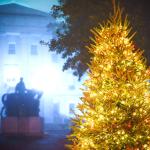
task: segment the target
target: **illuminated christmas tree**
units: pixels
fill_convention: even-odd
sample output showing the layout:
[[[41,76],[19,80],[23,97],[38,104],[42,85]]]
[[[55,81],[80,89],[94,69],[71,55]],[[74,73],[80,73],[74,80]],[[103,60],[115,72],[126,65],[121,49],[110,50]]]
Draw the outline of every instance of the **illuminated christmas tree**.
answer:
[[[88,48],[90,53],[94,56],[89,67],[88,79],[84,83],[85,87],[83,90],[83,96],[79,105],[78,103],[78,108],[80,111],[73,120],[74,124],[72,127],[73,133],[69,137],[73,144],[69,146],[72,150],[144,150],[150,149],[150,93],[149,89],[150,83],[148,82],[150,78],[150,72],[145,62],[143,55],[143,51],[137,48],[132,40],[134,34],[131,34],[131,30],[127,18],[123,19],[122,12],[119,7],[116,10],[114,7],[114,14],[104,25],[100,25],[92,30],[94,35],[93,44]]]

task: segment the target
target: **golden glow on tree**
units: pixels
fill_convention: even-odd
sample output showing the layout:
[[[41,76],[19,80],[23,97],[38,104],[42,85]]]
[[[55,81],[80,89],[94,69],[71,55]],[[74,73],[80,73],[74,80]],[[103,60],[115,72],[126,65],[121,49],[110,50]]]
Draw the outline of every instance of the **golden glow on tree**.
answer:
[[[83,91],[83,96],[81,99],[82,103],[78,104],[78,108],[81,113],[76,115],[75,119],[73,119],[74,125],[72,126],[73,132],[68,138],[72,141],[72,145],[68,146],[73,150],[132,150],[150,150],[150,93],[149,88],[150,84],[147,79],[150,79],[150,70],[145,66],[145,61],[142,55],[143,52],[135,47],[132,38],[135,34],[131,34],[128,21],[125,17],[123,22],[121,10],[117,8],[113,16],[109,19],[105,25],[100,25],[92,30],[95,37],[96,38],[92,39],[93,43],[88,49],[94,56],[89,66],[90,70],[88,74],[89,79],[84,82],[85,88]]]

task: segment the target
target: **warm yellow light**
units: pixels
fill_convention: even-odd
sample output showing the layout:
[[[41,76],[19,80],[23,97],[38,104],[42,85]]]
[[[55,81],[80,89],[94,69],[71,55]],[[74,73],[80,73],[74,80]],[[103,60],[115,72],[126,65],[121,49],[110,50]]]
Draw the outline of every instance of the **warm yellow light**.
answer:
[[[90,51],[94,56],[91,62],[90,67],[89,79],[85,81],[86,91],[83,95],[82,100],[82,104],[77,106],[82,111],[81,115],[77,115],[77,117],[73,126],[73,134],[70,138],[75,144],[72,150],[86,150],[115,149],[136,150],[140,149],[145,150],[149,150],[150,148],[150,84],[148,81],[150,78],[150,70],[148,71],[145,63],[141,54],[140,50],[135,49],[130,32],[127,21],[121,21],[121,13],[118,9],[116,13],[109,21],[109,22],[102,27],[96,28],[92,31],[94,33],[95,37],[94,41],[95,45],[91,46]]]

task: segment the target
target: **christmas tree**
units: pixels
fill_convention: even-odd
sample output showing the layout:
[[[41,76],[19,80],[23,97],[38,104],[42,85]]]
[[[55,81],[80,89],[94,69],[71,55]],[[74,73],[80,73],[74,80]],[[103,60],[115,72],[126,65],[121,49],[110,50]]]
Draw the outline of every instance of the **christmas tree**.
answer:
[[[146,62],[143,56],[143,51],[136,47],[133,41],[134,34],[132,34],[127,17],[123,17],[121,9],[118,7],[114,9],[114,14],[104,25],[100,25],[92,30],[94,35],[93,44],[88,48],[89,52],[93,54],[93,57],[89,66],[88,79],[84,82],[83,96],[81,99],[81,103],[77,106],[80,111],[73,120],[74,124],[72,127],[72,133],[69,137],[72,144],[67,146],[74,150],[130,150],[146,150],[150,149],[150,94],[149,90],[150,83],[148,82],[150,78],[150,72],[146,64]]]

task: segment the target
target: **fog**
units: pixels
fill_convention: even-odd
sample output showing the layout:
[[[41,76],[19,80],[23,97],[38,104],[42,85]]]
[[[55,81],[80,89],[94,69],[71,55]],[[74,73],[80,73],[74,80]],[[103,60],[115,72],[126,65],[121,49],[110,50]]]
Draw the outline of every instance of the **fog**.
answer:
[[[14,93],[16,84],[19,82],[20,77],[24,78],[25,85],[27,89],[33,89],[44,92],[40,100],[40,116],[44,118],[45,124],[49,123],[53,123],[64,124],[69,122],[70,117],[74,117],[73,116],[72,110],[76,110],[76,106],[79,101],[82,94],[81,87],[84,79],[79,82],[77,77],[73,76],[71,70],[63,72],[62,69],[65,60],[62,59],[60,55],[48,51],[48,47],[40,44],[40,40],[48,41],[55,36],[55,30],[57,25],[54,19],[47,13],[27,6],[14,3],[10,3],[8,4],[0,5],[0,54],[1,52],[0,59],[0,89],[1,87],[0,96],[1,96],[5,93]],[[49,28],[46,27],[49,23]],[[1,102],[0,107],[3,107]]]

